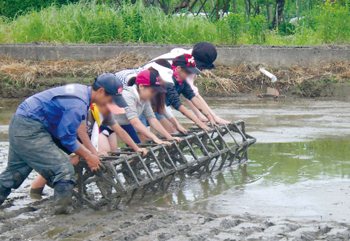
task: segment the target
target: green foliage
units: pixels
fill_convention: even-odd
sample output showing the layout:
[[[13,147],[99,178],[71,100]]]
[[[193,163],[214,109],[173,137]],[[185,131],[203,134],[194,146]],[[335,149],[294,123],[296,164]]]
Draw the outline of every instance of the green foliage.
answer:
[[[60,5],[65,4],[68,2],[77,2],[77,0],[35,0],[37,1],[29,0],[0,0],[0,15],[10,18],[12,18],[16,16],[16,14],[22,14],[32,10],[39,10],[54,4]]]
[[[214,41],[215,25],[205,19],[195,19],[191,17],[166,16],[161,9],[152,7],[146,8],[141,2],[134,5],[125,5],[116,10],[106,5],[100,5],[93,3],[87,4],[79,3],[75,4],[64,5],[60,8],[56,6],[51,6],[38,12],[34,11],[19,17],[15,20],[7,24],[11,30],[8,37],[11,40],[6,42],[20,43],[37,41],[42,42],[60,42],[83,43],[133,42],[178,43],[193,43],[201,40],[210,41]]]
[[[296,27],[295,25],[285,21],[284,21],[280,23],[278,27],[278,33],[283,36],[286,36],[294,34]]]
[[[151,6],[147,7],[140,0],[134,4],[125,4],[116,8],[111,1],[106,4],[99,4],[95,1],[82,1],[78,3],[70,3],[63,5],[51,5],[38,11],[34,9],[13,19],[9,19],[5,17],[0,17],[0,43],[22,43],[38,41],[39,42],[102,43],[119,42],[192,44],[201,41],[206,41],[218,44],[255,44],[288,45],[308,45],[328,43],[350,43],[350,16],[348,7],[341,4],[335,4],[328,1],[324,4],[309,11],[308,16],[301,19],[298,24],[291,24],[287,21],[279,23],[279,28],[272,30],[268,29],[268,21],[264,15],[252,15],[248,20],[242,11],[236,14],[230,13],[222,19],[216,22],[204,17],[180,16],[170,14],[166,15],[160,8]]]
[[[224,39],[227,41],[224,41],[234,45],[238,44],[239,40],[242,36],[244,32],[245,19],[245,15],[243,13],[241,14],[237,14],[231,13],[217,23],[219,33],[221,30],[221,40],[223,40],[223,35],[226,34],[224,35],[230,39]]]
[[[332,42],[340,43],[349,42],[350,36],[350,16],[349,11],[346,7],[342,7],[338,5],[327,3],[321,8],[321,12],[319,13],[315,11],[308,22],[313,22],[312,25],[313,30],[315,31],[322,42],[327,43],[334,43]]]
[[[267,28],[266,27],[266,21],[264,16],[260,15],[256,15],[256,16],[250,18],[248,24],[248,33],[251,43],[256,44],[262,44],[265,40],[265,32]]]

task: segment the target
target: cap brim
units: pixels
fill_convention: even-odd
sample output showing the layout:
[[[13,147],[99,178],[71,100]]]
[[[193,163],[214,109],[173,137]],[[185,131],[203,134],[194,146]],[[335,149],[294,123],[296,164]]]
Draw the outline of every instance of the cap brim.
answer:
[[[173,75],[164,74],[160,73],[160,76],[162,80],[166,83],[169,83],[174,85]]]
[[[151,87],[159,93],[163,93],[161,94],[167,93],[167,92],[163,87],[159,86],[149,86]]]
[[[197,67],[201,69],[205,69],[209,70],[211,69],[215,69],[216,67],[213,63],[209,64],[195,59],[195,63]]]
[[[118,106],[115,104],[108,103],[107,106],[107,107],[111,113],[118,115],[119,114],[124,114],[125,112],[124,108],[122,108]]]
[[[186,68],[187,71],[194,74],[199,74],[202,72],[196,67],[194,68]]]
[[[116,105],[122,108],[124,108],[128,106],[125,100],[122,95],[115,95],[117,96],[113,96],[113,100]]]

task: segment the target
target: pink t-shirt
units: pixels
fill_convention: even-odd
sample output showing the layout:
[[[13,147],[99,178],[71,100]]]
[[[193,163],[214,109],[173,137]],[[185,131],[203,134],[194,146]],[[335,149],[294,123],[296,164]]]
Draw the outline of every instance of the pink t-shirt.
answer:
[[[192,49],[187,50],[182,48],[175,48],[170,51],[170,52],[157,57],[151,60],[152,61],[156,60],[157,59],[165,59],[169,61],[172,65],[172,60],[181,55],[186,54],[192,54]],[[193,91],[196,96],[199,94],[198,89],[194,84],[194,82],[195,74],[191,74],[187,77],[186,82],[189,84]]]

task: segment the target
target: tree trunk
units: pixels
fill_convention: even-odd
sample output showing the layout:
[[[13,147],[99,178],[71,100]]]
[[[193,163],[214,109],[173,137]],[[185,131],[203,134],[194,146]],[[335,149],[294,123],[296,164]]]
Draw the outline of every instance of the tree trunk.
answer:
[[[215,8],[215,5],[213,0],[210,0],[212,7],[213,8]]]
[[[257,1],[257,4],[255,10],[255,14],[253,15],[260,15],[260,5]]]
[[[296,0],[296,7],[297,21],[298,26],[299,24],[299,2],[300,1]]]
[[[266,1],[266,9],[268,24],[272,23],[271,22],[270,9],[270,7],[268,1]]]
[[[283,13],[285,2],[285,0],[276,0],[276,7],[277,7],[275,16],[274,16],[272,24],[272,28],[274,28],[281,23],[281,18],[282,20]]]
[[[227,13],[228,12],[229,0],[224,0],[223,2],[224,4],[223,9],[223,13]]]
[[[247,0],[244,0],[245,7],[248,19],[250,18],[250,11]]]
[[[233,0],[232,5],[233,3],[233,13],[236,13],[236,4],[235,0]]]

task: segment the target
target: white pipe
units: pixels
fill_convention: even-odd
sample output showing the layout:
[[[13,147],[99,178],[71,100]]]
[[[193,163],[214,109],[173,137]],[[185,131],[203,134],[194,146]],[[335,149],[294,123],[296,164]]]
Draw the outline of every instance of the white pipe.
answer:
[[[265,69],[261,68],[258,70],[261,72],[271,79],[272,84],[273,83],[277,81],[277,77],[273,74]]]

